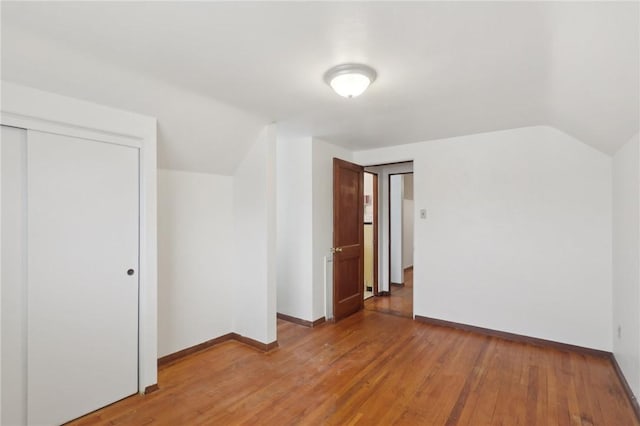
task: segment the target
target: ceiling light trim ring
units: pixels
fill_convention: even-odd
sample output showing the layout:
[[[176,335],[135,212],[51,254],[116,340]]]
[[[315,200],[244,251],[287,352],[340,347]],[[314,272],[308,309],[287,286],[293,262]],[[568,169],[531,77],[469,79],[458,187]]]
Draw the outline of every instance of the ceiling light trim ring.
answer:
[[[347,74],[361,74],[365,76],[370,79],[370,84],[376,80],[377,76],[377,72],[371,67],[367,65],[354,63],[346,63],[335,66],[331,68],[325,73],[324,78],[325,82],[330,85],[331,81],[336,77]]]
[[[364,92],[377,78],[377,72],[371,67],[367,65],[355,63],[344,63],[331,68],[324,74],[324,81],[337,93],[341,96],[349,98],[358,96]],[[360,88],[352,93],[348,88],[343,87],[341,90],[336,87],[335,83],[343,77],[350,76],[360,76],[365,78],[367,81],[364,85],[361,81],[358,85]]]

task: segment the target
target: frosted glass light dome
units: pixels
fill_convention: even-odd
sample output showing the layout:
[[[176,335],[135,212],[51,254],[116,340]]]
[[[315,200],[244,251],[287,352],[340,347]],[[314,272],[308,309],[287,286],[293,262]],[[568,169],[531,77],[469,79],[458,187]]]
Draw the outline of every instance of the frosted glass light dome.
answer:
[[[348,98],[352,98],[361,95],[376,78],[376,73],[374,69],[368,66],[360,64],[342,64],[328,70],[325,74],[324,80],[331,86],[335,92],[341,96]]]

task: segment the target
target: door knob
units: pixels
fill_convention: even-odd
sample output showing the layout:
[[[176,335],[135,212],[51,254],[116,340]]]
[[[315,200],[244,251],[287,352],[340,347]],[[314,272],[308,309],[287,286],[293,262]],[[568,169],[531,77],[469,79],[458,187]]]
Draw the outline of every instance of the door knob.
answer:
[[[134,269],[128,269],[127,271],[127,275],[131,276],[134,275],[135,272]]]
[[[332,253],[338,253],[343,251],[344,250],[340,247],[335,247],[337,248],[332,248]]]

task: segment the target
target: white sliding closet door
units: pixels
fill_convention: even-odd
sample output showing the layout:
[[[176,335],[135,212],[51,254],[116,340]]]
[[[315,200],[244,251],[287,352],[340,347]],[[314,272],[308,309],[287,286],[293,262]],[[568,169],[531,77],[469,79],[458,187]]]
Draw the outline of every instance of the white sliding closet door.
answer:
[[[2,371],[1,386],[1,409],[0,425],[26,425],[26,224],[26,130],[12,127],[1,126],[0,144],[1,168],[1,197],[2,206],[0,219],[2,228],[1,235],[2,252],[1,261],[1,333],[2,349],[0,358]]]
[[[138,368],[139,152],[136,148],[28,130],[27,139],[27,245],[28,249],[27,334],[27,419],[29,424],[38,425],[60,424],[137,392]]]

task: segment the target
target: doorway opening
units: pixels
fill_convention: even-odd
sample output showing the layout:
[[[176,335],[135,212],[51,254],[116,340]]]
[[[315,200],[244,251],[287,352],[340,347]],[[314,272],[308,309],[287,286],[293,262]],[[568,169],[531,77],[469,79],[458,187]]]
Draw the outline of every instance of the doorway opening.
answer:
[[[364,298],[365,300],[378,295],[378,252],[377,248],[378,234],[378,175],[370,172],[364,172],[364,271]]]
[[[374,249],[379,255],[380,261],[377,266],[380,279],[377,286],[377,297],[368,298],[365,303],[365,309],[404,317],[413,318],[413,241],[414,231],[413,162],[399,163],[365,167],[365,173],[376,173],[380,178],[381,185],[376,192],[380,201],[375,209],[379,214],[379,228],[376,232],[377,239]]]
[[[334,157],[333,166],[333,245],[331,249],[333,318],[336,322],[364,308],[406,317],[413,318],[413,254],[413,161],[364,167]],[[391,280],[392,255],[399,258],[402,278]],[[391,240],[402,239],[403,232],[409,236],[404,238],[406,248],[404,253],[392,250]],[[407,226],[392,230],[391,218],[397,218]],[[391,203],[392,198],[400,203],[398,207]],[[391,189],[392,185],[400,187],[399,192]],[[404,175],[411,175],[405,182]]]

